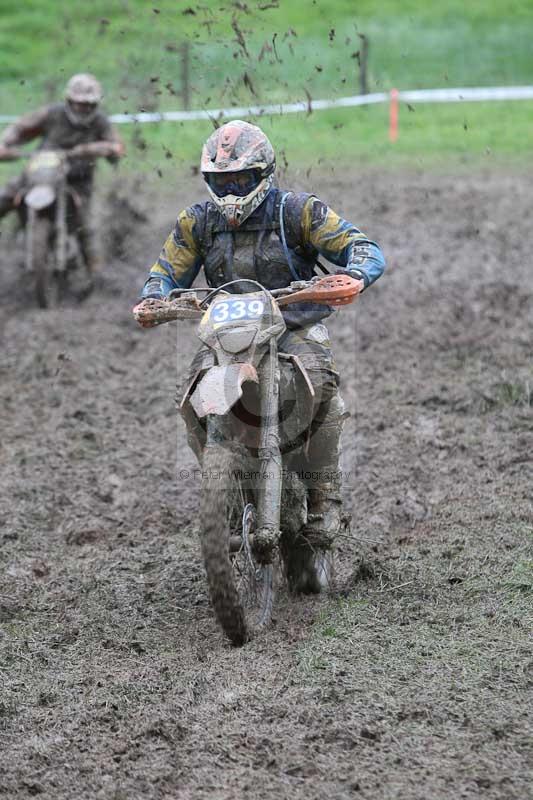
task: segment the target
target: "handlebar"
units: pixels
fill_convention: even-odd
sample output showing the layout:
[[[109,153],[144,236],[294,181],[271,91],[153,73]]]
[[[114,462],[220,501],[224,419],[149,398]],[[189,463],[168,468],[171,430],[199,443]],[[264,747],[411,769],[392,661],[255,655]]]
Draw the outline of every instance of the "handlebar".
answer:
[[[160,300],[153,298],[148,298],[142,301],[133,308],[134,319],[143,327],[150,327],[177,319],[198,318],[202,316],[209,301],[228,286],[238,283],[254,284],[267,294],[275,298],[280,307],[297,302],[312,302],[320,304],[336,306],[350,304],[363,289],[364,283],[346,275],[329,275],[323,278],[315,277],[308,281],[296,281],[280,289],[269,290],[253,280],[243,279],[230,282],[214,289],[210,287],[200,287],[194,290],[182,289],[173,290],[168,299]],[[207,292],[207,296],[200,303],[196,292]]]
[[[92,142],[81,144],[69,149],[54,148],[53,150],[47,150],[35,149],[29,152],[23,151],[17,147],[0,146],[0,161],[28,160],[37,154],[45,152],[53,152],[67,161],[72,158],[79,159],[92,159],[101,157],[106,158],[114,155],[113,149],[113,145],[106,142]]]

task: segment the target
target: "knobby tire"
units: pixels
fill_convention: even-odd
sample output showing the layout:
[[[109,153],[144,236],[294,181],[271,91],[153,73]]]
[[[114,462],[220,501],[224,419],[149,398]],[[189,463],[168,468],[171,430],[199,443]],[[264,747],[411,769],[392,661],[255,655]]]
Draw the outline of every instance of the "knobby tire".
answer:
[[[234,452],[230,449],[217,445],[205,447],[203,456],[202,473],[200,535],[202,552],[211,601],[218,621],[227,636],[234,645],[240,646],[250,639],[256,627],[269,623],[272,609],[272,566],[257,568],[266,579],[255,608],[247,607],[247,593],[242,591],[242,577],[236,568],[238,556],[230,554],[230,537],[235,536],[236,524],[242,532],[240,523],[246,504],[244,496],[238,496],[238,482],[234,474],[243,466]],[[241,564],[246,562],[243,546]],[[251,575],[254,580],[253,569]]]

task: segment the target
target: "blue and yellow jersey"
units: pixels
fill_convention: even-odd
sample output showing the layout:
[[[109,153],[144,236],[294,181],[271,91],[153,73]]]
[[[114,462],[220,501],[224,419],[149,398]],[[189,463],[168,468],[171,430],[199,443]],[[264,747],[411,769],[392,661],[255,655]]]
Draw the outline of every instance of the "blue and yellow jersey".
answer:
[[[289,215],[288,219],[284,217],[286,227],[297,232],[297,245],[307,252],[314,252],[339,267],[357,269],[367,287],[380,277],[385,267],[385,261],[380,248],[351,223],[343,219],[315,196],[305,195],[303,203],[287,204],[283,212]],[[152,267],[143,291],[143,296],[151,294],[155,290],[166,296],[174,289],[191,287],[203,264],[205,253],[205,234],[210,202],[188,207],[179,214],[174,230],[170,233],[164,244],[158,259]],[[267,200],[266,199],[247,220],[252,221],[280,206]],[[290,219],[291,214],[297,214],[299,219]],[[280,194],[278,189],[270,191]]]
[[[365,283],[365,288],[379,278],[385,269],[385,260],[380,248],[351,223],[343,219],[316,197],[311,196],[305,204],[302,211],[301,226],[302,236],[304,245],[309,245],[330,262],[340,267],[357,269],[361,274]]]

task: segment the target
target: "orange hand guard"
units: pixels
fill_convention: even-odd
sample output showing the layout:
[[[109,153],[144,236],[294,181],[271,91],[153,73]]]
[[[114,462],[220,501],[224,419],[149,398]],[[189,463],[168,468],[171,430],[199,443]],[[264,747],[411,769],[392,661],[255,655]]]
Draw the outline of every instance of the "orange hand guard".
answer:
[[[289,295],[283,296],[277,300],[279,306],[283,306],[297,302],[312,302],[336,306],[351,304],[364,287],[364,281],[355,279],[347,275],[341,274],[339,275],[330,275],[320,279],[310,287]]]

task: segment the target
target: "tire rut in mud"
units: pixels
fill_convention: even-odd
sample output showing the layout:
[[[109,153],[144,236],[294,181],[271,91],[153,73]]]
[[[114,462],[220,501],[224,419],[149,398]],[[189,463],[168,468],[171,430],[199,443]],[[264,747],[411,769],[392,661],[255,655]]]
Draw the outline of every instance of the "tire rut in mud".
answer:
[[[151,207],[154,228],[123,238],[124,259],[111,262],[104,292],[82,304],[39,312],[13,268],[12,251],[2,252],[0,395],[3,412],[0,469],[0,658],[1,662],[0,731],[0,790],[7,798],[155,798],[321,798],[455,797],[518,800],[529,795],[527,744],[532,736],[523,703],[528,691],[525,603],[531,598],[526,535],[531,529],[531,294],[528,220],[515,211],[533,204],[529,177],[488,172],[482,175],[342,175],[317,179],[317,193],[384,246],[390,270],[356,305],[331,318],[330,328],[347,408],[355,412],[345,428],[346,501],[353,513],[353,538],[338,540],[338,597],[295,599],[276,605],[275,625],[244,648],[229,648],[209,608],[196,527],[200,496],[198,471],[173,408],[174,383],[185,371],[197,346],[192,323],[143,332],[132,323],[130,309],[178,209],[188,204],[197,189],[187,185],[158,212]],[[362,209],[352,190],[357,183],[370,206]]]

